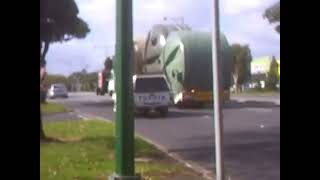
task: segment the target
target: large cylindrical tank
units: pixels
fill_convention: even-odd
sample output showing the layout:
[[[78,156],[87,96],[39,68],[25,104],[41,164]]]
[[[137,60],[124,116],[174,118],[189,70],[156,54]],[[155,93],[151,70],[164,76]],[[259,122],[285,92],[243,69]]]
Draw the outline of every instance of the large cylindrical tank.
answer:
[[[186,25],[161,24],[160,24],[157,24],[153,26],[149,32],[145,41],[146,42],[144,52],[144,56],[143,60],[144,66],[144,70],[143,68],[144,73],[162,73],[159,57],[161,53],[163,47],[165,46],[168,35],[172,32],[186,30],[190,30],[190,27]]]
[[[133,66],[133,74],[142,74],[143,72],[143,67],[144,61],[143,63],[144,55],[145,43],[145,39],[141,38],[139,38],[134,41],[134,49]]]
[[[174,32],[170,34],[160,56],[161,64],[168,83],[168,85],[176,102],[182,100],[185,92],[187,97],[195,92],[199,92],[199,100],[207,101],[212,100],[212,81],[213,77],[212,70],[212,41],[210,32],[202,32],[181,31],[177,32]],[[220,60],[222,86],[224,90],[228,90],[230,86],[231,74],[231,62],[232,60],[231,49],[225,36],[221,33],[220,37],[221,53],[220,51],[221,62]]]

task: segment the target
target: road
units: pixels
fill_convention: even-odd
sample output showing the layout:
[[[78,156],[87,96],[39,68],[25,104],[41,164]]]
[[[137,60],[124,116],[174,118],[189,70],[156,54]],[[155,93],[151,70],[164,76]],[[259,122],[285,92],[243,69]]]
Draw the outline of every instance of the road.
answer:
[[[226,171],[231,180],[280,180],[280,97],[267,98],[265,97],[244,97],[234,97],[232,101],[224,106],[223,112],[224,120],[224,154]],[[209,109],[181,109],[171,108],[167,118],[147,117],[142,117],[136,118],[135,124],[136,132],[140,135],[151,141],[174,157],[179,159],[198,170],[205,170],[206,173],[214,171],[214,137],[212,111]],[[110,120],[114,120],[114,114],[112,111],[112,100],[108,97],[99,97],[92,93],[78,93],[76,94],[70,94],[70,99],[58,99],[53,101],[64,103],[72,108],[77,112],[102,117]],[[211,172],[208,176],[213,177]]]

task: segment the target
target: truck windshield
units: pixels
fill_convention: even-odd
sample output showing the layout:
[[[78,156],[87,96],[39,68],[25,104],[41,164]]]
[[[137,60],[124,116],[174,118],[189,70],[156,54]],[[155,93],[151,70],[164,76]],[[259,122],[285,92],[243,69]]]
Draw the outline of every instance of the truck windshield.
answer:
[[[164,78],[160,77],[157,77],[153,78],[138,78],[136,81],[135,88],[135,92],[158,92],[169,91],[168,87]]]

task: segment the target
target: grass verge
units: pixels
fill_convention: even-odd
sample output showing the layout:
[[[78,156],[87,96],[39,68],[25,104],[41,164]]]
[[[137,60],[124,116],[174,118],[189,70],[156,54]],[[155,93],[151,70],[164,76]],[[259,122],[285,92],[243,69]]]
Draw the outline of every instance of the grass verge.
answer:
[[[49,103],[42,103],[40,104],[41,112],[44,113],[61,113],[70,111],[65,107],[65,106],[61,104],[48,102]]]
[[[105,179],[114,172],[115,166],[114,145],[115,147],[114,126],[112,123],[96,120],[91,120],[87,121],[68,121],[44,124],[44,129],[49,139],[40,141],[40,179],[44,179],[48,180],[53,179],[65,180],[76,179],[80,180],[91,179]],[[136,172],[141,174],[144,179],[149,180],[165,180],[169,179],[174,180],[182,179],[187,180],[202,180],[200,175],[183,166],[156,149],[155,147],[136,137],[135,142],[135,155],[136,159],[145,159],[142,161],[136,161]]]

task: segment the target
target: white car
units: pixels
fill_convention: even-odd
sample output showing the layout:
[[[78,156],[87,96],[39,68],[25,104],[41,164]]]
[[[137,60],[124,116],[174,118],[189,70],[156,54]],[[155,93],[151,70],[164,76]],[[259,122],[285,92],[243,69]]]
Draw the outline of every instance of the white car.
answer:
[[[68,98],[68,94],[67,89],[64,84],[52,84],[48,91],[48,95],[50,99],[51,97],[51,99],[59,97]]]
[[[134,98],[135,112],[138,113],[143,113],[145,114],[152,111],[159,112],[162,116],[166,116],[168,113],[169,105],[171,104],[170,93],[168,86],[163,75],[137,75],[133,76],[133,88]],[[116,104],[116,97],[115,93],[113,93],[112,98],[114,100],[114,104]],[[114,105],[114,107],[114,112],[116,109]]]

